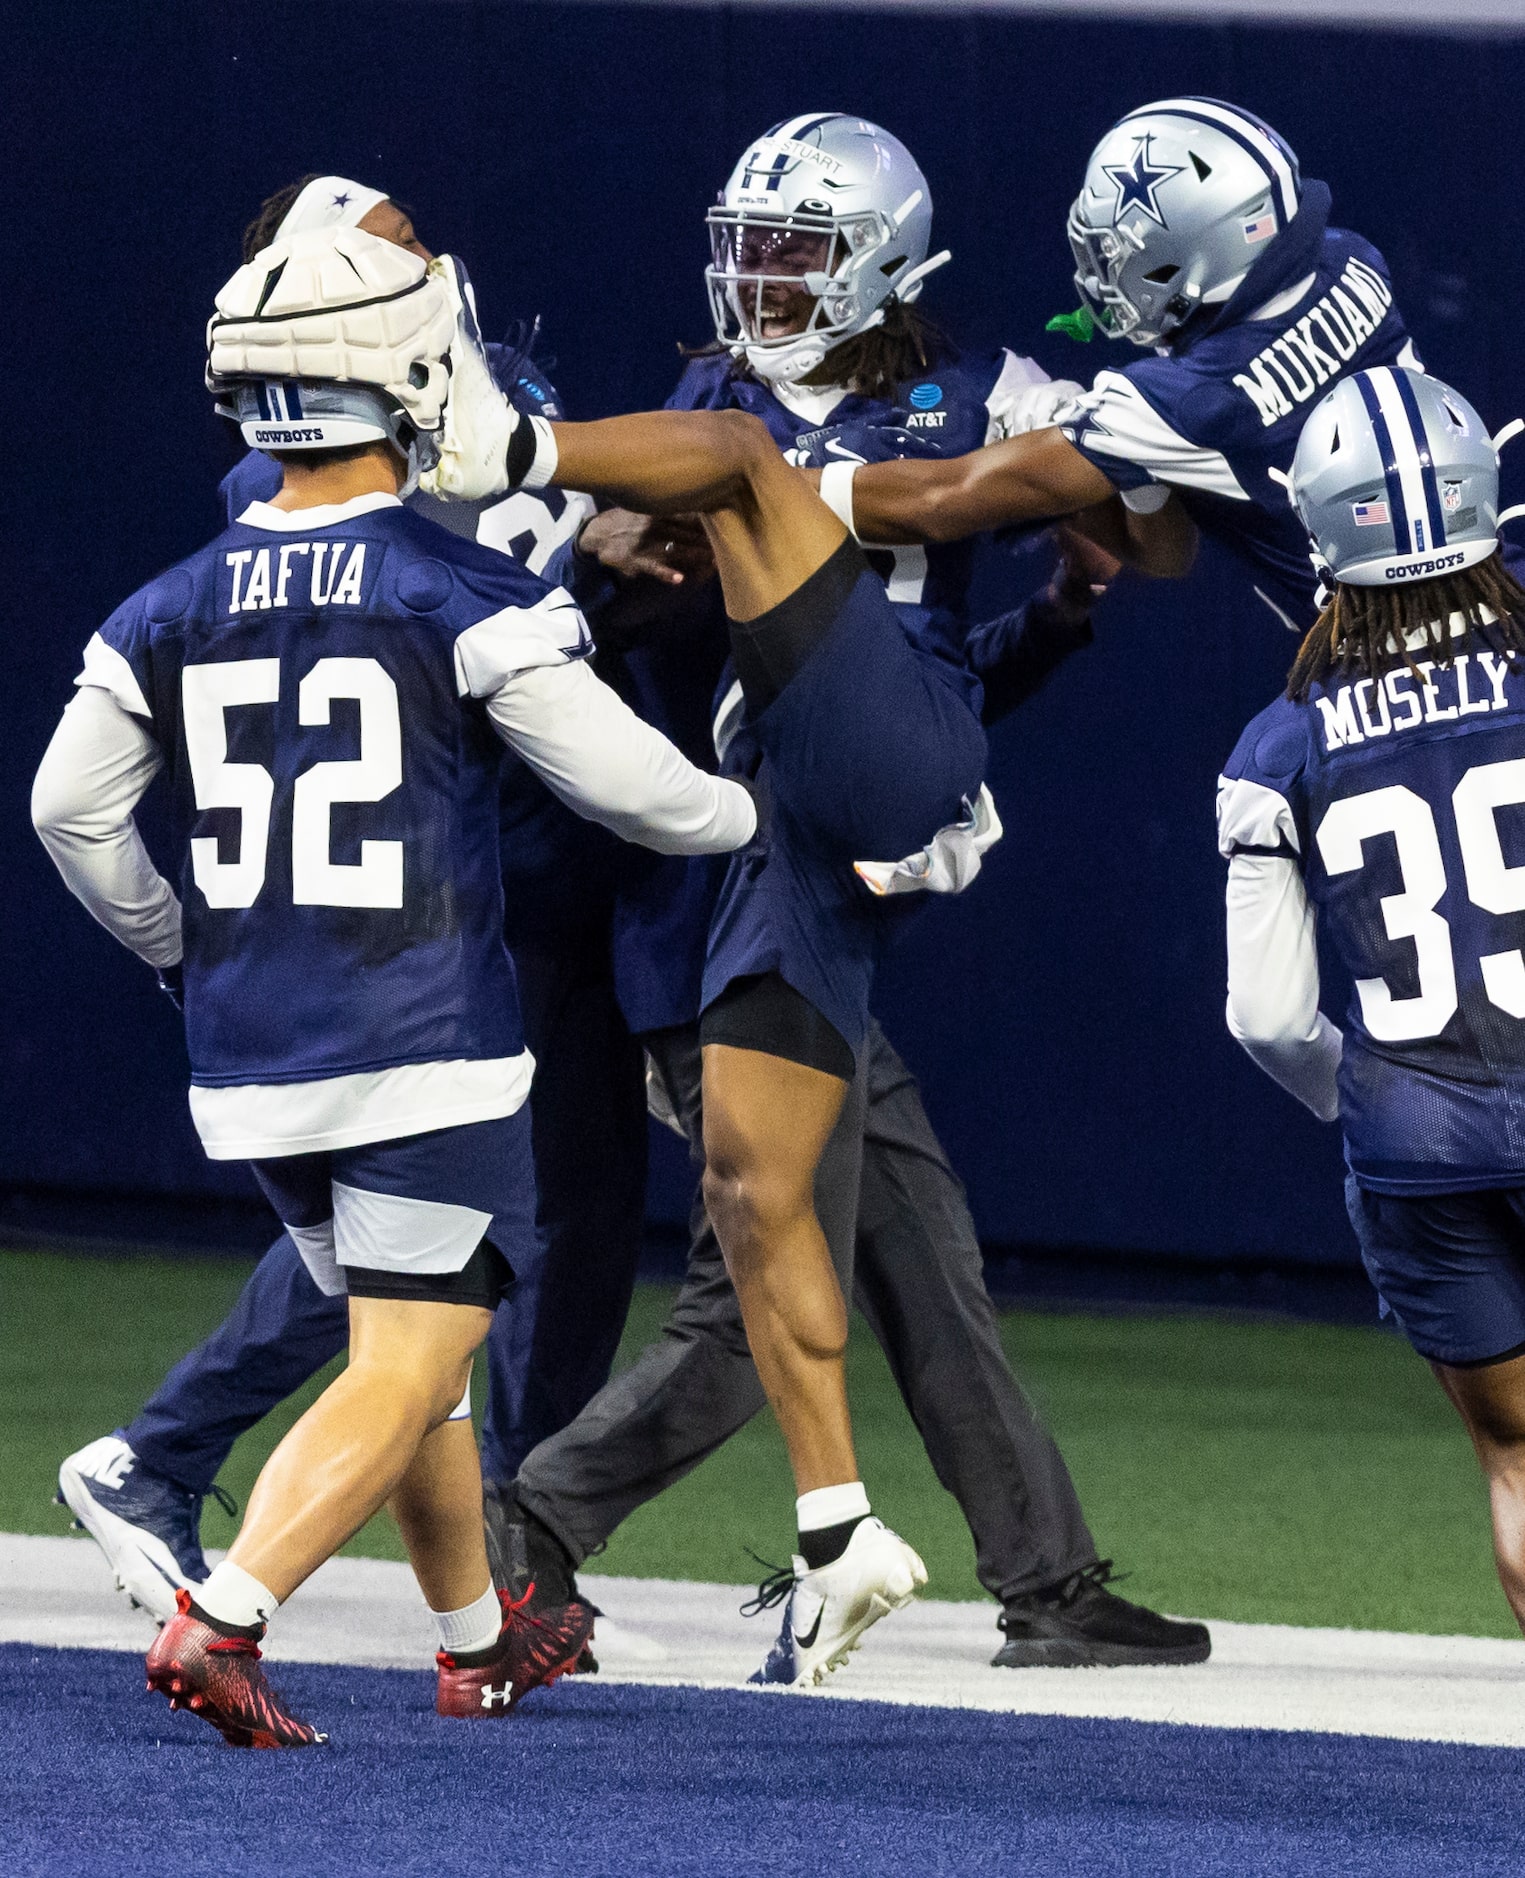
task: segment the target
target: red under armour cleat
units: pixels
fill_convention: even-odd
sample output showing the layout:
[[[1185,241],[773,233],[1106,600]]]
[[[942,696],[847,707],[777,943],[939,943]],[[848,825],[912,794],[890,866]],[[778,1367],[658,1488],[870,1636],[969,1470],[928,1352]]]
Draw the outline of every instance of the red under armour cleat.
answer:
[[[326,1742],[326,1737],[286,1709],[259,1667],[261,1652],[255,1639],[243,1633],[230,1634],[201,1615],[188,1590],[182,1588],[176,1593],[177,1614],[166,1623],[146,1657],[147,1687],[168,1696],[172,1709],[187,1709],[214,1726],[231,1746],[255,1748],[300,1748]]]
[[[574,1669],[592,1636],[595,1612],[579,1600],[533,1614],[526,1609],[535,1589],[533,1585],[517,1601],[499,1590],[504,1622],[496,1644],[488,1651],[471,1653],[480,1660],[468,1663],[444,1651],[437,1652],[438,1676],[436,1707],[439,1715],[465,1719],[507,1714],[534,1688],[547,1686]]]

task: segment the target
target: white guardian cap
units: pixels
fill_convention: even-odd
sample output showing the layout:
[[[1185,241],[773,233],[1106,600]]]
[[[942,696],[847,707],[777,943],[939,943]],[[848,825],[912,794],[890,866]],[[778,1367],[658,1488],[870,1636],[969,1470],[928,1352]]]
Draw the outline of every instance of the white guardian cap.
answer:
[[[1297,214],[1302,188],[1297,158],[1277,133],[1249,111],[1209,98],[1179,97],[1147,105],[1123,117],[1095,147],[1067,223],[1078,291],[1095,324],[1110,338],[1126,337],[1138,345],[1157,345],[1201,307],[1226,302],[1254,263]]]
[[[1311,538],[1313,563],[1323,577],[1358,586],[1387,586],[1451,574],[1485,561],[1498,547],[1499,510],[1498,448],[1475,409],[1454,390],[1428,375],[1397,366],[1383,366],[1344,378],[1312,411],[1300,435],[1289,480],[1289,495]],[[1498,433],[1502,443],[1519,427]]]
[[[717,339],[767,381],[795,381],[817,368],[833,345],[879,324],[892,295],[907,304],[919,295],[925,277],[951,257],[946,250],[928,260],[933,206],[925,177],[901,141],[863,117],[818,112],[784,120],[748,148],[707,217],[713,257],[706,274]],[[814,300],[801,331],[797,310],[802,294]]]
[[[450,379],[448,357],[455,334],[455,317],[447,286],[419,256],[354,227],[322,227],[280,236],[235,273],[220,292],[207,331],[207,382],[221,414],[238,423],[246,443],[259,450],[325,450],[379,439],[390,443],[418,469],[420,449],[429,457],[429,439],[441,429]]]

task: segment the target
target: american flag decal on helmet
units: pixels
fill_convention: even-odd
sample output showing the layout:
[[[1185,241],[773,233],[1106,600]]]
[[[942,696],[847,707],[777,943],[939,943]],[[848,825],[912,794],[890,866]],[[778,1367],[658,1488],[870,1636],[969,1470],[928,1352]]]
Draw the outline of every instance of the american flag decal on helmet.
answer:
[[[1388,525],[1390,520],[1389,505],[1385,502],[1353,503],[1352,508],[1355,523],[1359,526],[1367,526]]]

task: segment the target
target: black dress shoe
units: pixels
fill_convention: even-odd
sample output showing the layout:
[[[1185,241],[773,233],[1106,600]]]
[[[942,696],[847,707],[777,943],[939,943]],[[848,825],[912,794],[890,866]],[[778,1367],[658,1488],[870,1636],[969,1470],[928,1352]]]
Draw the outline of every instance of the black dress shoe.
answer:
[[[1058,1584],[1008,1602],[997,1622],[1008,1639],[991,1661],[997,1667],[1065,1667],[1191,1664],[1206,1661],[1211,1651],[1210,1635],[1205,1625],[1169,1619],[1123,1599],[1105,1588],[1113,1575],[1111,1560],[1088,1565]]]
[[[572,1556],[552,1531],[517,1502],[513,1482],[484,1482],[484,1523],[488,1556],[495,1586],[517,1603],[529,1594],[526,1608],[532,1616],[559,1609],[580,1598]],[[598,1664],[590,1646],[583,1646],[573,1673],[597,1674]]]

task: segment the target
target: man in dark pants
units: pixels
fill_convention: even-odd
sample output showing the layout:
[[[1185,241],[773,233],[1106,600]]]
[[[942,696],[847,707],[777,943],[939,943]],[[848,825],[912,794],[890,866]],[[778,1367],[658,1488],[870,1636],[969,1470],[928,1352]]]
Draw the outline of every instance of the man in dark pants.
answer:
[[[1110,1562],[1100,1560],[1063,1457],[1016,1380],[1002,1349],[965,1193],[927,1118],[916,1081],[875,1022],[816,1177],[816,1206],[841,1283],[875,1332],[941,1483],[958,1501],[975,1541],[979,1579],[1003,1607],[999,1622],[1007,1638],[993,1662],[1008,1667],[1179,1663],[1203,1660],[1211,1647],[1205,1627],[1168,1621],[1107,1591]],[[765,1405],[737,1302],[713,1228],[696,1196],[686,1278],[658,1340],[599,1392],[578,1417],[527,1455],[515,1483],[488,1484],[489,1549],[500,1584],[556,1602],[568,1595],[573,1571],[602,1546],[629,1514],[701,1463]],[[985,681],[987,722],[998,721],[1031,697],[1064,658],[1089,642],[1094,564],[1072,540],[1048,593],[970,635]],[[648,1059],[697,1163],[701,1163],[700,1056],[696,1025],[643,1032]]]

